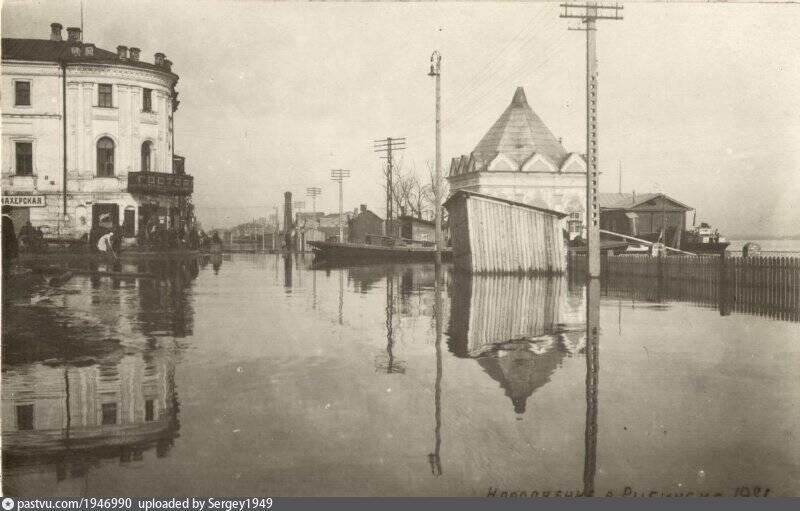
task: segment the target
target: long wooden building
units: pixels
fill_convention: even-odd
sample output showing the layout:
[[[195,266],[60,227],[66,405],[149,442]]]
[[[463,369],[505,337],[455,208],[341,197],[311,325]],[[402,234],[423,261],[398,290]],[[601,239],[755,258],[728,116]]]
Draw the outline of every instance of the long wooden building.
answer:
[[[488,195],[461,190],[454,193],[444,205],[448,209],[453,251],[453,259],[456,269],[475,273],[496,274],[526,273],[535,274],[562,274],[566,268],[566,246],[560,221],[567,215],[560,212]]]

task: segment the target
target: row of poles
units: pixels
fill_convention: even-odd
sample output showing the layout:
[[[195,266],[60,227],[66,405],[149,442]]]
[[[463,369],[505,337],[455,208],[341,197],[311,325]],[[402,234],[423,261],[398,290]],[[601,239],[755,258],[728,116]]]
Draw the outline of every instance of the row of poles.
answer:
[[[441,262],[441,252],[443,245],[443,238],[441,226],[441,55],[437,50],[432,55],[429,76],[435,77],[436,112],[435,116],[436,142],[436,157],[433,189],[434,193],[436,262]],[[385,224],[387,236],[392,229],[391,224],[393,216],[393,151],[405,150],[405,137],[396,138],[388,137],[386,139],[375,140],[374,152],[385,153],[381,158],[387,160],[386,175],[386,215]],[[351,171],[347,169],[334,169],[330,171],[330,179],[338,183],[339,199],[339,240],[344,242],[343,181],[351,176]],[[323,192],[320,187],[308,187],[305,195],[312,197],[313,205],[313,211],[316,211],[315,198]]]

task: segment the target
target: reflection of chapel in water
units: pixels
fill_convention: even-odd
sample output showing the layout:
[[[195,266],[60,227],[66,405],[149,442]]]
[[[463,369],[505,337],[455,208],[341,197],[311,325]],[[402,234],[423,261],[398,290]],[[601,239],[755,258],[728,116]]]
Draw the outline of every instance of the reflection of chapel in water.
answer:
[[[527,400],[536,390],[547,383],[564,358],[585,351],[585,302],[582,289],[569,292],[565,278],[543,278],[508,276],[486,276],[455,273],[450,289],[451,307],[448,344],[450,351],[458,357],[475,359],[485,372],[500,384],[518,414],[525,413]]]

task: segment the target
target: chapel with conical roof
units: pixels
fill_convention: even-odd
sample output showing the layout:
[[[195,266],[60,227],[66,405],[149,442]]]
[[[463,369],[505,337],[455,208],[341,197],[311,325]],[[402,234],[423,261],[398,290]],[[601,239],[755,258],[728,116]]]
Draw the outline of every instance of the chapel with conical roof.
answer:
[[[485,194],[566,213],[565,226],[571,237],[580,234],[585,216],[586,192],[586,164],[581,154],[567,152],[561,143],[529,105],[523,88],[518,86],[511,102],[469,155],[464,155],[452,159],[448,179],[451,193],[462,190]]]

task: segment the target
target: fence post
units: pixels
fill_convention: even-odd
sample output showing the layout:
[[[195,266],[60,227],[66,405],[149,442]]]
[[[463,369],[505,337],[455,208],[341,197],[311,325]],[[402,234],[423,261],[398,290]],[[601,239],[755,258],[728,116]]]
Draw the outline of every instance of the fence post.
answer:
[[[730,310],[728,301],[727,254],[724,250],[720,256],[718,280],[718,289],[719,297],[718,297],[720,316],[726,316],[730,314]]]

